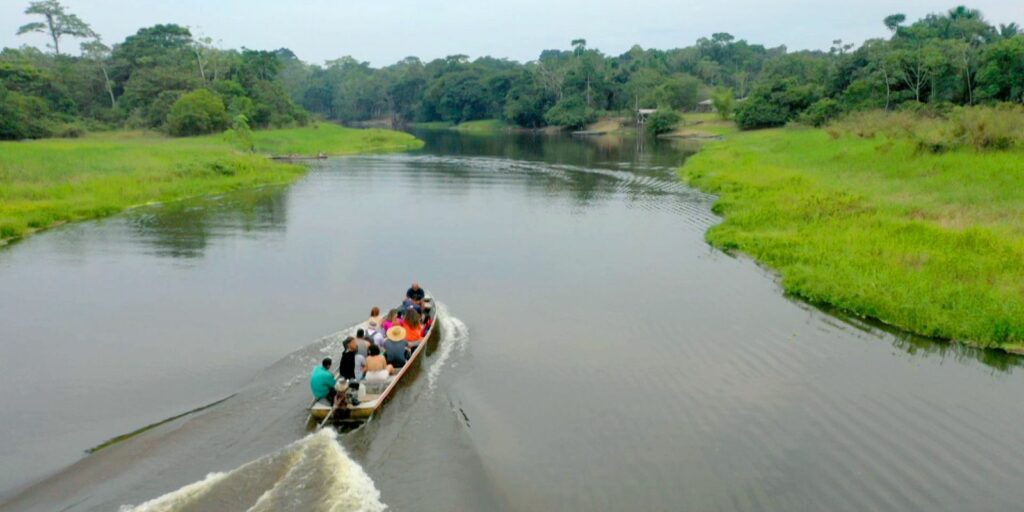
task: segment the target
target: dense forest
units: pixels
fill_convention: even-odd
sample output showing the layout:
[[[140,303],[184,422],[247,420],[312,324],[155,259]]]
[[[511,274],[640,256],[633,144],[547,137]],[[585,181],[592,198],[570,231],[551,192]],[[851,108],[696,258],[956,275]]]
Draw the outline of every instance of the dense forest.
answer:
[[[742,129],[778,126],[794,120],[819,125],[845,112],[872,109],[941,109],[947,106],[1002,102],[1024,102],[1024,36],[1016,23],[993,25],[978,11],[963,6],[910,23],[899,13],[880,21],[891,35],[867,41],[858,48],[837,39],[830,50],[790,52],[784,47],[768,48],[719,32],[691,46],[668,50],[635,48],[614,57],[589,47],[584,39],[572,40],[569,49],[544,50],[535,61],[524,63],[490,57],[450,56],[425,62],[413,56],[379,69],[348,56],[317,65],[303,62],[291,50],[222,49],[185,27],[166,23],[145,28],[110,47],[89,26],[56,0],[33,1],[25,11],[28,22],[18,33],[43,32],[53,40],[46,51],[31,47],[5,48],[0,55],[0,139],[75,136],[87,130],[114,128],[156,129],[175,135],[211,133],[242,122],[255,128],[306,124],[311,115],[345,123],[382,120],[397,126],[413,122],[459,122],[493,118],[529,129],[550,126],[581,127],[604,115],[617,115],[640,107],[690,110],[709,97],[723,116],[733,116]],[[61,45],[79,42],[80,55],[68,55]]]

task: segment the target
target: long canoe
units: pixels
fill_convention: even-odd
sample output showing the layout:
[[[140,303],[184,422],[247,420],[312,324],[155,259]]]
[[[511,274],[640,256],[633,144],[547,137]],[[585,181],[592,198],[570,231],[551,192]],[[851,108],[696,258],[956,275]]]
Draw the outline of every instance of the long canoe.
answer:
[[[406,363],[395,375],[390,376],[386,386],[379,394],[366,394],[357,406],[336,409],[333,416],[332,420],[346,422],[365,422],[383,405],[392,394],[402,379],[419,360],[421,354],[425,351],[428,344],[439,330],[438,325],[441,319],[438,304],[428,293],[425,300],[429,300],[433,305],[433,320],[427,332],[421,341],[411,354]],[[318,400],[309,409],[310,415],[318,420],[323,420],[331,413],[332,405],[325,400]]]

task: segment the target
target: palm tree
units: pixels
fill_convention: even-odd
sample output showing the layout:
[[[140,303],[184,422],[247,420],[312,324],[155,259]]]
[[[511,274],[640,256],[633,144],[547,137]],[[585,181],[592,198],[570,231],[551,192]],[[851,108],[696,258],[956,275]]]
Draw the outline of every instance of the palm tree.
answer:
[[[1009,39],[1018,35],[1021,34],[1021,28],[1017,23],[1013,22],[1008,24],[1000,24],[999,31],[1001,37]]]
[[[982,18],[982,13],[976,9],[970,9],[965,6],[961,5],[952,9],[948,12],[948,16],[952,19],[978,19]]]

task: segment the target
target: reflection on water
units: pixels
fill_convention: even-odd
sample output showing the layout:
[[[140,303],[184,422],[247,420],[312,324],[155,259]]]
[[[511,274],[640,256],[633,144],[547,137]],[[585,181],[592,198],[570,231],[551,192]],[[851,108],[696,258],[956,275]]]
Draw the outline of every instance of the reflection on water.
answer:
[[[179,258],[196,258],[201,257],[212,236],[264,236],[269,233],[283,233],[286,227],[287,203],[286,189],[282,187],[265,187],[259,189],[242,191],[223,196],[196,199],[175,202],[132,210],[125,214],[126,219],[136,231],[136,237],[141,243],[149,245],[155,254],[166,257]]]
[[[706,246],[703,232],[718,220],[709,210],[714,198],[679,184],[675,169],[695,150],[689,144],[615,137],[579,138],[521,134],[474,136],[445,131],[421,133],[428,145],[418,153],[340,158],[315,163],[309,175],[295,185],[140,209],[119,217],[55,229],[0,252],[0,433],[0,467],[19,469],[0,473],[0,510],[111,510],[130,503],[155,508],[183,503],[243,503],[326,502],[385,504],[395,510],[1008,510],[1024,502],[1024,489],[1015,482],[1024,469],[1024,449],[1005,441],[1019,432],[1020,359],[898,333],[785,298],[769,272]],[[426,283],[452,315],[441,323],[443,338],[373,422],[338,438],[346,451],[330,451],[334,439],[304,437],[309,371],[324,355],[337,357],[345,327],[366,316],[371,305],[390,306],[413,278]],[[80,459],[85,447],[230,395],[230,399]],[[330,470],[341,462],[356,479],[336,480]],[[64,467],[63,471],[24,491],[14,489]],[[60,403],[39,399],[40,390],[55,390]],[[357,500],[338,489],[356,480]]]
[[[553,164],[567,164],[583,167],[600,167],[627,168],[647,170],[651,167],[675,167],[700,147],[694,142],[666,139],[648,139],[644,145],[639,145],[637,137],[624,135],[578,136],[552,135],[539,133],[505,133],[493,135],[481,135],[467,134],[449,130],[420,130],[412,132],[427,145],[421,152],[445,155],[488,156],[523,161],[538,161]]]
[[[978,362],[998,372],[1009,373],[1014,369],[1024,364],[1024,357],[999,350],[989,350],[972,347],[957,343],[914,334],[873,320],[855,317],[827,305],[816,305],[815,307],[834,317],[845,324],[861,330],[873,339],[881,337],[890,339],[893,347],[909,356],[920,358],[937,358],[941,360],[950,360],[957,363]]]

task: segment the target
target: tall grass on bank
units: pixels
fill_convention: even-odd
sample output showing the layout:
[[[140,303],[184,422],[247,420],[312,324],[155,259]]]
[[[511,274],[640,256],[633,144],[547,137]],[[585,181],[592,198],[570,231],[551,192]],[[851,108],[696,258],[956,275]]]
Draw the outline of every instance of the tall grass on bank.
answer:
[[[484,120],[480,120],[468,121],[461,123],[454,127],[454,130],[465,133],[470,133],[485,134],[496,133],[508,130],[509,126],[503,121],[495,119],[488,119]]]
[[[955,107],[947,111],[931,112],[900,111],[896,112],[873,111],[856,113],[828,127],[828,132],[835,138],[845,135],[853,135],[863,138],[905,139],[913,142],[918,150],[933,153],[939,153],[966,148],[971,148],[982,151],[1005,150],[1024,145],[1024,106],[1013,104],[1001,104],[997,106]]]
[[[0,240],[15,238],[58,223],[102,217],[142,204],[167,201],[264,185],[290,183],[306,172],[303,166],[271,162],[265,155],[240,152],[229,138],[222,135],[190,138],[170,138],[144,132],[111,132],[90,135],[77,139],[52,139],[0,143]],[[288,154],[344,154],[356,152],[389,151],[416,147],[421,143],[408,134],[378,130],[357,130],[331,125],[256,132],[252,136],[258,151]]]
[[[979,150],[959,144],[939,153],[923,151],[912,132],[842,135],[865,126],[851,123],[838,128],[841,132],[791,128],[737,134],[720,143],[710,144],[684,166],[681,173],[690,183],[720,195],[715,210],[726,218],[706,235],[712,245],[740,250],[779,272],[786,292],[925,335],[953,339],[979,346],[1024,350],[1024,165],[1024,148],[1015,145],[1009,150]]]
[[[281,129],[252,132],[256,151],[276,155],[296,154],[309,156],[321,153],[334,156],[361,153],[375,153],[411,150],[422,147],[423,142],[406,133],[374,128],[368,129],[358,129],[348,128],[328,123],[323,123],[300,128]]]

